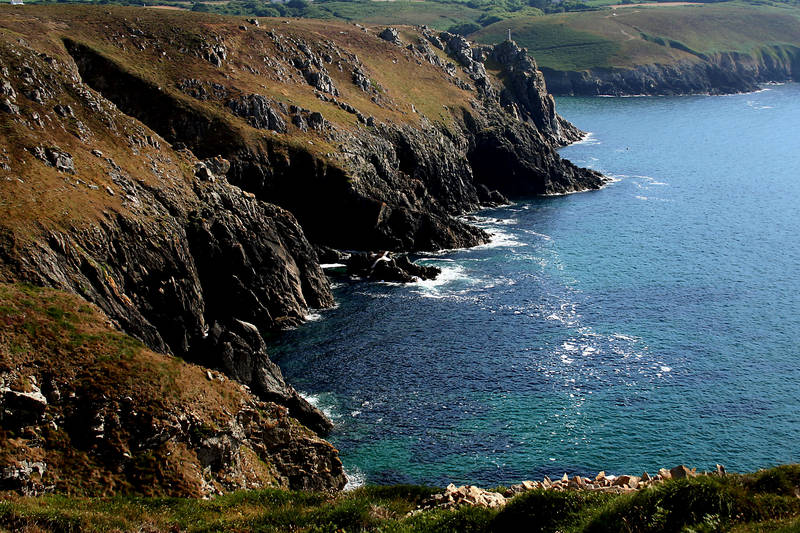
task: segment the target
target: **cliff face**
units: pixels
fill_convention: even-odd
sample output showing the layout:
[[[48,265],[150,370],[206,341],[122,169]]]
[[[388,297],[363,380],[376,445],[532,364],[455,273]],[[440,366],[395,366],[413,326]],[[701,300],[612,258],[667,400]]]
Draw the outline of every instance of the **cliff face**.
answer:
[[[97,305],[120,328],[156,350],[213,368],[247,386],[260,400],[285,406],[290,416],[323,435],[331,423],[286,383],[266,352],[264,333],[299,324],[309,309],[334,304],[313,245],[369,250],[427,250],[475,245],[487,241],[487,235],[455,217],[510,195],[561,193],[600,187],[602,176],[563,161],[554,149],[581,134],[557,115],[534,63],[513,43],[474,48],[460,37],[417,29],[377,33],[356,26],[273,20],[268,28],[232,19],[149,10],[46,7],[13,11],[0,7],[0,127],[0,281],[27,281],[72,292]],[[316,453],[285,452],[283,461],[306,473],[287,477],[290,487],[340,488],[345,480],[332,447]],[[290,435],[283,450],[304,447]],[[316,477],[318,462],[335,465]]]
[[[647,64],[632,68],[600,68],[583,71],[560,71],[542,68],[550,92],[557,95],[593,96],[600,95],[662,95],[685,94],[724,94],[754,91],[762,83],[796,81],[800,76],[800,49],[792,46],[775,46],[747,54],[732,52],[709,55],[701,54],[694,60],[686,60],[671,64]]]
[[[4,465],[0,475],[0,491],[12,490],[31,495],[50,491],[79,495],[109,495],[132,492],[145,494],[202,497],[233,490],[274,486],[323,490],[340,486],[344,479],[342,467],[332,446],[290,418],[285,407],[255,398],[246,387],[219,374],[148,350],[140,343],[110,328],[106,316],[78,297],[50,289],[0,284],[2,334],[0,338],[0,450]]]

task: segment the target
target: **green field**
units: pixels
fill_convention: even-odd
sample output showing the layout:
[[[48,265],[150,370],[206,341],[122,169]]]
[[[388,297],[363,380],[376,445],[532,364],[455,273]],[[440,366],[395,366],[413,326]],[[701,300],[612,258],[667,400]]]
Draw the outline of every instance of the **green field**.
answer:
[[[464,3],[449,3],[406,1],[385,2],[326,2],[313,4],[306,13],[305,17],[326,19],[333,18],[370,24],[419,25],[427,25],[434,28],[444,30],[456,25],[475,21],[482,15],[482,11],[470,7]]]
[[[722,52],[763,53],[766,47],[800,46],[800,8],[787,6],[776,7],[726,3],[679,6],[628,7],[577,13],[554,14],[541,17],[522,17],[490,25],[469,36],[473,40],[491,44],[505,38],[510,27],[514,41],[527,48],[541,66],[559,70],[580,70],[596,67],[632,67],[637,65],[658,63],[667,64],[682,60],[698,61],[702,57]]]

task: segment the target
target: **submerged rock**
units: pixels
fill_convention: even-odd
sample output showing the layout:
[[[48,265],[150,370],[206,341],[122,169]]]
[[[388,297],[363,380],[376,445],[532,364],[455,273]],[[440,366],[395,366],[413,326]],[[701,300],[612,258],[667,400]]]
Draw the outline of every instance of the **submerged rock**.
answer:
[[[407,283],[436,278],[441,272],[438,267],[419,265],[413,263],[404,255],[396,255],[389,252],[377,253],[366,253],[352,253],[346,262],[348,274],[362,277],[375,281]]]

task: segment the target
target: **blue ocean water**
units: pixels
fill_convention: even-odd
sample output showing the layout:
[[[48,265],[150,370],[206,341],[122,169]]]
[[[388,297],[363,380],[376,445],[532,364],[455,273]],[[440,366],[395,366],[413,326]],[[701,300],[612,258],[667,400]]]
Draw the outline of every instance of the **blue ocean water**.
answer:
[[[638,473],[683,463],[706,470],[719,463],[736,472],[800,460],[800,85],[784,85],[747,95],[640,98],[559,98],[558,111],[591,135],[587,141],[563,149],[562,156],[610,175],[617,180],[600,191],[520,201],[510,207],[479,213],[479,224],[496,236],[491,245],[421,257],[421,261],[445,269],[440,280],[405,286],[338,280],[335,293],[339,306],[277,339],[271,350],[290,382],[331,414],[337,426],[331,436],[350,475],[368,483],[472,483],[487,486],[561,474]]]

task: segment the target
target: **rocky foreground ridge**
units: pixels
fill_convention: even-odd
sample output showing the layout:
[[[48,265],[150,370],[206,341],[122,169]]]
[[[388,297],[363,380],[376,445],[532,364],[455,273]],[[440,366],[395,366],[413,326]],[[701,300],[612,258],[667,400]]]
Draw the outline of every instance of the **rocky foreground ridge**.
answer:
[[[703,475],[726,476],[726,469],[718,464],[714,473],[698,473],[696,468],[691,469],[682,464],[671,469],[661,468],[658,473],[652,476],[645,472],[640,476],[630,475],[606,475],[605,471],[598,472],[594,479],[577,475],[571,478],[565,473],[561,479],[552,479],[545,475],[542,481],[527,480],[501,490],[487,490],[471,485],[457,486],[453,484],[448,485],[444,491],[433,495],[419,506],[415,513],[433,509],[456,509],[463,506],[472,506],[498,508],[505,506],[511,499],[517,495],[532,491],[586,491],[602,493],[626,494],[654,487],[672,479],[688,479]]]
[[[497,205],[510,196],[562,193],[600,187],[603,177],[561,159],[554,149],[582,135],[558,115],[534,62],[512,42],[476,47],[458,36],[417,28],[367,28],[356,25],[290,20],[262,21],[115,7],[0,7],[0,276],[0,281],[50,286],[79,296],[103,310],[113,326],[142,341],[149,349],[195,363],[238,381],[259,401],[288,410],[288,415],[324,437],[331,423],[286,383],[267,353],[264,334],[301,323],[310,309],[332,306],[333,300],[318,254],[337,254],[336,249],[401,252],[470,246],[484,242],[490,237],[457,217],[485,205]],[[307,455],[302,439],[292,436],[259,457],[278,454],[300,474],[273,476],[278,484],[295,488],[338,489],[346,482],[332,446]],[[4,450],[15,443],[6,460],[17,465],[35,463],[51,444],[35,429],[25,425],[3,433]],[[27,375],[9,358],[0,376],[7,384],[3,403],[22,390]],[[148,441],[141,454],[160,454],[173,437]],[[216,491],[243,485],[242,473],[238,481],[212,485]],[[64,462],[58,474],[65,479],[73,466]],[[392,258],[391,271],[406,263]]]

